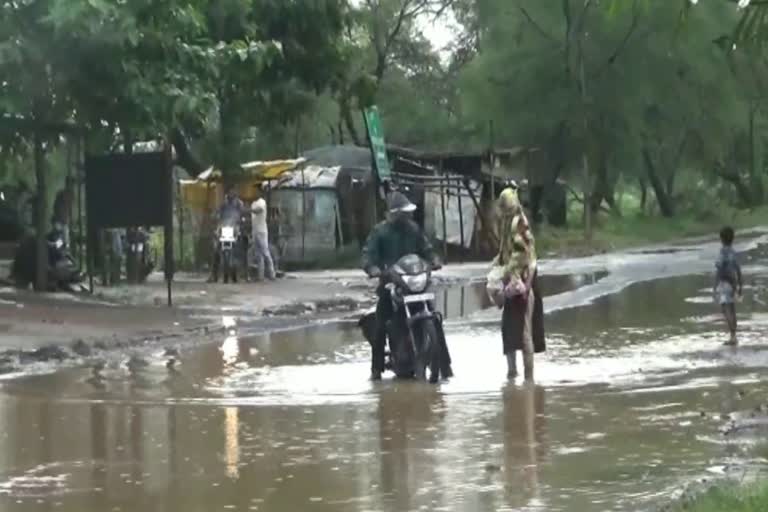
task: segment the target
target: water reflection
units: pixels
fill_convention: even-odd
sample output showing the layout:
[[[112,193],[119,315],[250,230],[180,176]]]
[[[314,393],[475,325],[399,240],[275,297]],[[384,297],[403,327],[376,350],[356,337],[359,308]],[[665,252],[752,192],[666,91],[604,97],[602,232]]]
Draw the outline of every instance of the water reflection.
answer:
[[[443,485],[438,481],[437,469],[438,461],[435,456],[435,449],[441,437],[445,409],[443,395],[434,388],[414,383],[397,383],[392,389],[380,395],[377,412],[379,427],[381,491],[384,510],[390,510],[394,512],[419,509],[417,500],[426,493],[432,503],[441,502]]]
[[[505,389],[503,395],[503,424],[505,493],[507,505],[514,508],[543,506],[539,482],[541,465],[546,456],[546,392],[542,386],[526,385],[521,388],[512,386]]]
[[[234,479],[239,479],[240,448],[239,443],[239,407],[224,407],[225,419],[225,455],[226,473],[229,478]]]
[[[240,354],[240,344],[237,336],[232,335],[226,337],[220,348],[223,361],[225,366],[231,366],[238,362]]]

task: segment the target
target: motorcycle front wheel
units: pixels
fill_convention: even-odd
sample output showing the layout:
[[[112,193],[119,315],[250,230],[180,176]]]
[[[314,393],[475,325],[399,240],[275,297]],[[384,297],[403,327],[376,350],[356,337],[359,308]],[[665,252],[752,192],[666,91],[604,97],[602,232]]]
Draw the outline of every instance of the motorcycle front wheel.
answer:
[[[437,383],[439,376],[438,337],[436,328],[432,319],[428,319],[420,322],[416,330],[418,338],[416,346],[418,352],[416,359],[416,378],[420,380],[426,380],[427,368],[429,368],[429,383]]]
[[[232,255],[230,251],[223,251],[221,255],[221,270],[223,274],[223,280],[224,284],[228,284],[230,277],[232,269]]]

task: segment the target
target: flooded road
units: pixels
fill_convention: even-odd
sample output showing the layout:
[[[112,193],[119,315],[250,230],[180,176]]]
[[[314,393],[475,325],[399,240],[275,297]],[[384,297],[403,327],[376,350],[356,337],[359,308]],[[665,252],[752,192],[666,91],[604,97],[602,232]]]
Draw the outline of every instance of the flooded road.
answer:
[[[711,277],[707,274],[671,277],[629,285],[618,292],[598,296],[582,307],[559,309],[547,317],[549,352],[536,360],[536,385],[508,383],[495,311],[475,313],[486,305],[481,286],[454,290],[440,299],[450,321],[448,331],[457,377],[436,387],[410,382],[367,383],[369,351],[353,322],[331,323],[295,331],[252,334],[232,323],[228,337],[182,353],[178,367],[170,371],[161,352],[144,367],[108,367],[97,380],[87,368],[0,382],[0,511],[205,511],[226,510],[407,511],[414,510],[477,511],[532,510],[561,511],[647,510],[665,502],[673,492],[692,479],[720,476],[738,463],[761,463],[749,440],[733,440],[719,433],[729,413],[762,404],[768,388],[760,379],[768,367],[768,311],[760,294],[766,275],[762,253],[755,254],[746,268],[748,295],[741,306],[741,348],[722,348],[723,328],[711,301]],[[561,303],[565,294],[578,301],[590,286],[613,286],[604,273],[545,282],[551,304]]]

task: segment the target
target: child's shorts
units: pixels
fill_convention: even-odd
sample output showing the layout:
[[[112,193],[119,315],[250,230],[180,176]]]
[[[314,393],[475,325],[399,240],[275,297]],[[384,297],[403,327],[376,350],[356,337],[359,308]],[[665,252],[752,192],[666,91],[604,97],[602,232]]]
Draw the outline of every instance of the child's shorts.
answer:
[[[725,281],[720,281],[717,286],[715,292],[717,302],[721,305],[730,304],[735,303],[735,291],[733,286],[729,283]]]

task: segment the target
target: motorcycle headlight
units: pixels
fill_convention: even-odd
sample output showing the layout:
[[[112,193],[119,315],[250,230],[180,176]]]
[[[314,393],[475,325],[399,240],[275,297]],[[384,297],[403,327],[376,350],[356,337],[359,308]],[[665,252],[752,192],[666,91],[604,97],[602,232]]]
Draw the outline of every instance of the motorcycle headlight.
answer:
[[[221,237],[227,239],[233,239],[235,235],[235,232],[234,227],[229,226],[225,226],[221,228]]]
[[[410,276],[403,276],[403,282],[411,292],[421,293],[426,289],[428,282],[428,278],[426,273],[421,273],[421,274]]]
[[[64,243],[62,239],[58,239],[55,241],[55,245],[56,249],[61,249],[64,245]]]

